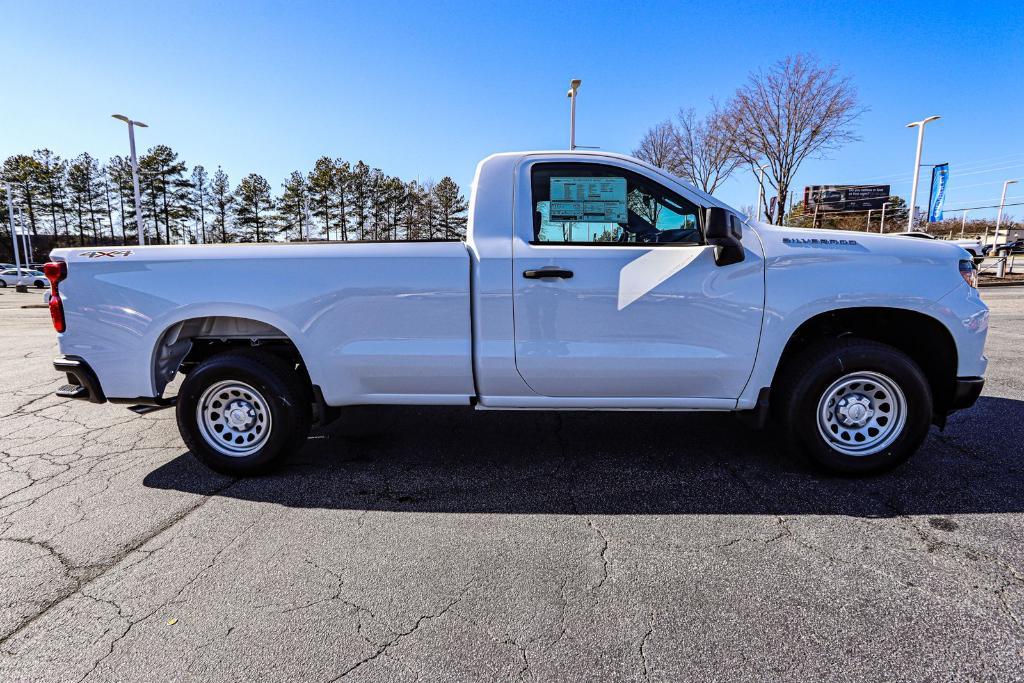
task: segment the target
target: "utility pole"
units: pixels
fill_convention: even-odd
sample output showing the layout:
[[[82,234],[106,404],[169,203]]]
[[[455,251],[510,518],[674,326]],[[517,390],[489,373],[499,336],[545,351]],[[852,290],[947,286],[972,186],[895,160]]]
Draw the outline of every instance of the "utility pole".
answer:
[[[1010,184],[1016,184],[1018,181],[1014,179],[1004,181],[999,209],[998,212],[993,245],[992,254],[998,258],[998,247],[1001,223],[1006,198],[1007,188]],[[1006,257],[1003,260],[998,262],[997,269],[997,277],[1002,278],[1005,274],[1005,269]]]
[[[869,209],[867,215],[867,223],[865,231],[867,232],[870,231],[870,224],[871,218],[873,211],[873,209]]]
[[[964,238],[966,219],[968,211],[969,210],[965,209],[963,211],[960,238]]]
[[[922,153],[924,129],[925,125],[930,122],[941,118],[937,115],[933,115],[920,121],[910,123],[905,126],[909,128],[918,127],[918,138],[912,180],[911,196],[909,210],[908,226],[907,231],[914,231],[915,213],[920,164]]]
[[[148,125],[139,121],[134,121],[123,115],[119,114],[112,114],[113,118],[123,121],[128,125],[133,182],[138,237],[140,246],[145,246],[145,233],[142,221],[141,196],[139,181],[139,174],[134,134],[134,127],[137,126],[144,128]]]
[[[570,99],[570,150],[576,150],[575,137],[576,104],[577,92],[582,82],[581,79],[571,79],[570,86],[566,96]]]

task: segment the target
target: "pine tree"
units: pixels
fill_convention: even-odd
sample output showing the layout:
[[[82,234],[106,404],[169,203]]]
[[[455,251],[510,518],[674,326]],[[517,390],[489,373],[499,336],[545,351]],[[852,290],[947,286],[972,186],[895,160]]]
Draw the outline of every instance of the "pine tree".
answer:
[[[165,243],[171,243],[172,228],[176,237],[182,234],[182,223],[191,216],[190,197],[193,183],[184,176],[188,166],[178,159],[178,154],[167,145],[157,145],[147,151],[139,163],[141,176],[146,179],[153,205],[154,218],[159,232],[159,220],[163,219]]]
[[[235,199],[231,191],[229,179],[226,173],[218,166],[210,184],[211,207],[214,213],[213,224],[215,230],[219,233],[221,242],[229,243],[228,216]]]
[[[308,191],[314,217],[321,222],[326,239],[330,240],[330,232],[332,227],[338,228],[338,211],[337,206],[338,182],[337,169],[334,162],[328,157],[324,156],[320,158],[315,162],[313,170],[309,172],[307,180]]]
[[[369,216],[371,223],[371,239],[376,240],[387,239],[386,228],[386,213],[385,176],[380,169],[374,168],[369,172],[368,181],[368,198]]]
[[[69,237],[67,216],[63,202],[65,191],[64,185],[66,181],[67,163],[48,149],[42,149],[33,151],[33,156],[40,169],[40,213],[49,213],[52,226],[52,231],[55,237],[59,235],[59,226],[63,224],[65,238]]]
[[[109,181],[117,192],[122,238],[124,244],[128,243],[126,222],[135,225],[134,189],[130,160],[117,154],[108,161],[106,168]],[[135,226],[136,233],[137,237],[137,226]]]
[[[111,236],[111,243],[116,245],[116,237],[114,233],[113,211],[110,191],[113,184],[110,181],[110,169],[106,167],[100,167],[100,180],[99,184],[102,189],[102,199],[105,203]],[[124,243],[122,238],[122,244]]]
[[[98,232],[95,214],[99,195],[97,184],[99,170],[97,160],[87,153],[83,153],[74,159],[69,168],[68,173],[67,184],[70,197],[77,219],[80,246],[85,244],[85,225],[87,218],[91,229],[93,245],[97,243]]]
[[[402,217],[402,224],[405,234],[405,239],[410,240],[422,239],[419,220],[421,216],[423,205],[423,192],[420,184],[416,181],[411,181],[405,185],[405,210]]]
[[[335,175],[335,192],[334,196],[337,213],[337,224],[340,228],[340,237],[341,241],[348,241],[348,217],[347,190],[352,170],[348,162],[339,158],[334,161]]]
[[[436,185],[432,179],[428,179],[423,184],[421,188],[420,215],[418,223],[421,239],[435,239],[438,235],[438,212],[437,201],[435,191]]]
[[[205,215],[207,205],[209,188],[209,182],[208,173],[202,165],[198,165],[193,168],[191,179],[192,187],[191,202],[192,200],[192,216],[198,215],[200,223],[199,227],[200,233],[199,243],[207,243]]]
[[[438,227],[441,237],[447,240],[464,238],[466,233],[468,203],[461,194],[459,186],[450,177],[446,176],[434,187],[433,193],[437,207]]]
[[[385,228],[388,235],[387,239],[400,240],[399,230],[407,207],[407,198],[406,185],[398,177],[386,177],[382,185],[382,192],[384,196],[385,215]]]
[[[288,238],[290,234],[294,234],[299,241],[303,240],[304,233],[307,239],[306,215],[308,199],[308,188],[303,174],[298,171],[293,171],[282,185],[283,191],[276,205],[279,222],[279,229]]]
[[[37,200],[41,183],[41,165],[32,157],[21,153],[7,158],[3,163],[2,172],[3,181],[10,184],[15,195],[11,202],[19,203],[23,206],[27,215],[33,239],[38,235],[36,218]]]
[[[356,240],[366,240],[366,231],[369,214],[368,207],[370,192],[370,169],[363,161],[359,161],[352,169],[345,187],[346,203],[355,230]]]
[[[252,173],[245,177],[234,192],[235,200],[234,210],[236,224],[240,229],[242,236],[241,241],[252,241],[261,242],[267,240],[272,224],[273,199],[271,193],[271,187],[267,180],[258,174]]]

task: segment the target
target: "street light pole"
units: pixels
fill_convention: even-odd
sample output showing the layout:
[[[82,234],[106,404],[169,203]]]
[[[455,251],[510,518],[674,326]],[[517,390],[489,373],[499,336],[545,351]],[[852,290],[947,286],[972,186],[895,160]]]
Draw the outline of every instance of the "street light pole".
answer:
[[[581,79],[571,79],[570,86],[566,96],[570,99],[570,150],[576,150],[575,137],[576,104],[577,92],[582,82]]]
[[[132,171],[135,207],[138,237],[140,246],[145,246],[145,236],[144,227],[142,221],[141,198],[139,179],[139,174],[134,134],[134,127],[137,126],[144,128],[148,125],[139,121],[134,121],[123,115],[119,114],[112,114],[113,118],[123,121],[128,125]]]
[[[997,216],[997,220],[995,228],[995,233],[992,251],[992,255],[998,257],[998,246],[1001,224],[1008,185],[1018,183],[1016,179],[1004,181],[999,209]],[[998,262],[997,269],[997,277],[1002,278],[1005,273],[1005,260]]]
[[[912,122],[906,125],[907,128],[918,127],[918,137],[913,175],[909,212],[907,231],[914,231],[915,213],[920,164],[922,153],[924,129],[925,125],[930,122],[939,119],[940,116],[935,115],[916,122]]]
[[[757,212],[757,221],[760,222],[762,217],[762,206],[764,198],[764,187],[763,182],[765,169],[770,165],[768,164],[764,164],[759,167],[759,190]]]
[[[9,182],[6,186],[6,195],[7,207],[11,232],[12,242],[19,282],[21,277],[21,262],[17,234],[15,227],[14,215],[12,199],[12,191]]]
[[[17,207],[16,219],[21,236],[22,248],[26,269],[30,269],[32,258],[32,252],[30,240],[26,230],[24,226],[23,213],[21,206]]]
[[[881,216],[880,231],[879,229],[880,234],[884,233],[884,224],[886,212],[887,207],[891,205],[891,202],[883,202],[881,209]]]
[[[966,219],[968,211],[967,209],[963,209],[962,222],[960,236],[961,239],[964,238]]]
[[[869,209],[867,215],[867,223],[865,231],[867,232],[870,231],[870,224],[871,218],[873,211],[873,209]]]

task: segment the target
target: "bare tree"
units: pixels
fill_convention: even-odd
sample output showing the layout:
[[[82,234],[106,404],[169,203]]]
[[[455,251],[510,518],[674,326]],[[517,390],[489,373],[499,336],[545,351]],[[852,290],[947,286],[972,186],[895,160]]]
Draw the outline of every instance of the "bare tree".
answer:
[[[769,181],[777,193],[778,205],[782,207],[796,172],[803,161],[810,157],[823,158],[846,143],[858,140],[853,129],[854,122],[865,110],[859,106],[856,91],[849,78],[840,76],[835,65],[822,66],[812,55],[798,54],[781,60],[766,71],[751,73],[746,84],[738,89],[726,108],[726,123],[737,153],[754,170],[766,163]],[[765,211],[769,205],[769,194],[766,190],[763,198]],[[774,219],[781,224],[783,211],[778,210]]]
[[[649,129],[633,153],[636,157],[681,177],[710,194],[731,174],[741,162],[731,138],[726,115],[716,106],[706,117],[698,119],[693,109],[680,109],[677,115],[677,123],[666,120]]]
[[[674,126],[670,120],[666,120],[657,124],[646,132],[638,147],[632,151],[633,156],[659,168],[674,172],[676,157],[677,133]]]
[[[717,106],[705,117],[698,120],[693,109],[680,110],[677,116],[675,167],[674,172],[709,194],[713,194],[717,187],[733,173],[742,160],[731,137],[726,115]]]

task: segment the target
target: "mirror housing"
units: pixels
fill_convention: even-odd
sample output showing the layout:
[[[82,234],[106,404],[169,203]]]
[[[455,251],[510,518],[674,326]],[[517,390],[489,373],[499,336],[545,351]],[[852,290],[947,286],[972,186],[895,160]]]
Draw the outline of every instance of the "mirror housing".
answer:
[[[741,242],[742,238],[742,232],[741,223],[737,215],[721,207],[709,207],[706,212],[705,229],[705,237],[708,244],[715,246],[715,261],[718,266],[730,265],[744,260],[744,249]]]

